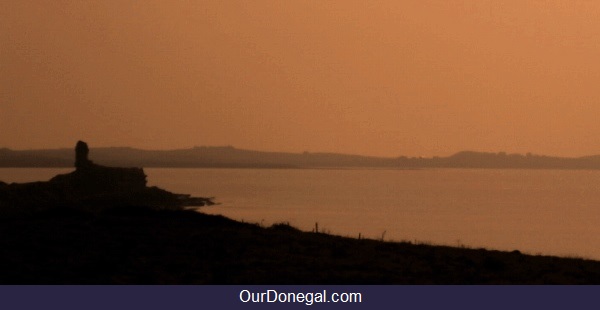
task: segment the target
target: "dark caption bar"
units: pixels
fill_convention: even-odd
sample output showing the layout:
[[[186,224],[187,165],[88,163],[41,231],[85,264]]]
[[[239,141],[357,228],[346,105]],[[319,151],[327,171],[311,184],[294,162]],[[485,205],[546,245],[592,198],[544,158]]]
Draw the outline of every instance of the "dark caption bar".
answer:
[[[60,309],[64,310],[97,309],[143,309],[147,310],[162,309],[186,310],[193,309],[312,309],[462,309],[574,309],[597,307],[600,286],[277,286],[263,286],[248,285],[244,286],[4,286],[0,287],[0,309]]]

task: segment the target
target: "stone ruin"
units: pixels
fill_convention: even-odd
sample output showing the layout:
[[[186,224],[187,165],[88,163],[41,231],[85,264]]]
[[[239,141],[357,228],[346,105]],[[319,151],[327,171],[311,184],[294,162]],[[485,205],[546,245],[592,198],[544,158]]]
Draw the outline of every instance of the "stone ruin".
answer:
[[[93,163],[88,157],[89,153],[88,145],[82,141],[78,141],[75,150],[75,171],[65,174],[57,175],[47,182],[19,183],[6,184],[0,181],[0,215],[7,213],[24,213],[51,208],[79,208],[92,211],[125,207],[145,207],[155,209],[180,209],[185,206],[201,206],[214,204],[210,198],[193,197],[185,194],[175,194],[159,188],[147,186],[147,177],[142,168],[107,167]]]

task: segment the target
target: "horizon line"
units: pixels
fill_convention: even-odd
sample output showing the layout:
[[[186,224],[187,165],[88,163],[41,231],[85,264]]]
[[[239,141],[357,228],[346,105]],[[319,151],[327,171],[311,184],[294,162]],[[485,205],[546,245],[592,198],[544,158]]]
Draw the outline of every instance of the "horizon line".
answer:
[[[544,154],[529,152],[524,153],[501,151],[480,151],[469,149],[454,152],[449,155],[444,156],[440,155],[425,156],[419,155],[414,156],[402,155],[390,156],[368,155],[353,153],[348,153],[329,151],[286,151],[264,150],[245,148],[239,148],[232,145],[202,145],[183,148],[171,148],[159,149],[143,148],[128,146],[110,146],[90,147],[91,150],[96,149],[129,149],[141,151],[172,151],[191,150],[205,148],[226,148],[244,151],[260,152],[267,153],[272,153],[295,154],[299,155],[304,154],[322,154],[349,156],[354,156],[387,159],[393,159],[405,157],[410,158],[432,159],[437,158],[447,158],[462,153],[497,154],[498,155],[503,154],[507,156],[515,155],[522,156],[549,157],[567,159],[577,159],[589,157],[600,156],[600,154],[592,154],[577,156],[563,156]],[[5,150],[21,152],[22,151],[39,151],[62,150],[71,150],[75,148],[73,147],[39,148],[19,149],[12,149],[8,147],[0,147],[0,150]]]

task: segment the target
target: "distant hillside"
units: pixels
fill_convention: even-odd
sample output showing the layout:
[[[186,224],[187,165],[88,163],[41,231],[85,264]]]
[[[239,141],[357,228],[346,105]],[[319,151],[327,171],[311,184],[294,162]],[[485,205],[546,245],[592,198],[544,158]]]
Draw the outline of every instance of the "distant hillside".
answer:
[[[92,148],[92,160],[96,163],[109,166],[132,167],[179,167],[183,168],[206,167],[233,168],[340,168],[344,167],[353,168],[363,167],[384,168],[513,168],[540,169],[600,169],[600,156],[591,156],[575,158],[554,157],[528,154],[528,155],[463,151],[448,157],[419,158],[407,157],[388,158],[329,153],[297,153],[267,152],[237,149],[233,147],[196,147],[191,149],[169,150],[143,150],[123,147],[119,148]],[[0,167],[72,167],[74,160],[74,149],[21,150],[17,151],[4,148],[0,150]]]

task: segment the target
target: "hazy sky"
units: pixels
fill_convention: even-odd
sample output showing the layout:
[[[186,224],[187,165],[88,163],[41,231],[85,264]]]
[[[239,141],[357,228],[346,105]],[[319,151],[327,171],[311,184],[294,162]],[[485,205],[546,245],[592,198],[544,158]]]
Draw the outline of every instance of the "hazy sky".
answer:
[[[242,148],[281,151],[323,151],[389,156],[407,155],[412,156],[449,155],[459,150],[500,151],[568,156],[600,154],[600,1],[510,1],[342,0],[238,1],[164,0],[44,1],[17,0],[0,2],[0,146],[14,149],[72,147],[79,138],[93,146],[130,146],[149,149],[186,148],[198,145],[231,145]]]

